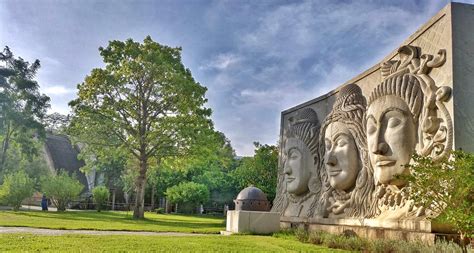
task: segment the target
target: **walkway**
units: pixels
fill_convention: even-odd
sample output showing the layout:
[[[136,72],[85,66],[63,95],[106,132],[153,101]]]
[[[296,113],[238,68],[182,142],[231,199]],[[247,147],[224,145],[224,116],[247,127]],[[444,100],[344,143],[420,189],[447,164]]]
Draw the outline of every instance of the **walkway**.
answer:
[[[207,234],[189,233],[167,232],[152,232],[130,231],[109,231],[87,230],[67,230],[49,229],[45,229],[26,227],[0,227],[0,234],[13,233],[29,233],[39,235],[66,235],[71,234],[75,235],[79,234],[92,235],[137,235],[160,236],[217,236],[217,234]]]

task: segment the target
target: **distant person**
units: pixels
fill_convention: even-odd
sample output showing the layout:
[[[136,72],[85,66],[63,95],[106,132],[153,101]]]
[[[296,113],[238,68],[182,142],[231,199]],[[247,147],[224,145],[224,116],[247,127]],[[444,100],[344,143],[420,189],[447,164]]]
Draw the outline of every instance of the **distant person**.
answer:
[[[226,203],[224,206],[224,216],[226,216],[229,209],[229,207]]]
[[[48,199],[47,199],[45,194],[43,194],[41,202],[42,211],[48,211]]]

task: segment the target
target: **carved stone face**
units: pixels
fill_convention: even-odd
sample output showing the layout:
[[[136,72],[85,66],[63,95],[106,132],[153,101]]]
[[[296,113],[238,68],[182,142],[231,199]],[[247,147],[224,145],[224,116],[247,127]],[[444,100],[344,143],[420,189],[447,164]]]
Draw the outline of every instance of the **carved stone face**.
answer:
[[[369,106],[367,114],[367,137],[370,160],[375,172],[374,178],[377,184],[390,184],[399,186],[403,186],[404,182],[393,178],[399,174],[406,173],[407,169],[403,166],[409,163],[415,148],[416,142],[416,129],[415,124],[408,106],[401,98],[392,95],[383,97],[377,99]]]
[[[340,190],[347,190],[353,187],[355,184],[358,172],[360,169],[360,165],[358,151],[353,137],[345,124],[339,122],[335,122],[328,125],[325,132],[325,155],[324,159],[326,171],[328,175],[330,185],[334,188]]]
[[[310,178],[310,172],[314,165],[313,158],[309,150],[306,146],[301,140],[294,138],[288,138],[285,143],[284,153],[285,153],[284,169],[285,177],[285,181],[287,188],[287,192],[291,194],[298,195],[302,195],[308,191],[308,182]]]

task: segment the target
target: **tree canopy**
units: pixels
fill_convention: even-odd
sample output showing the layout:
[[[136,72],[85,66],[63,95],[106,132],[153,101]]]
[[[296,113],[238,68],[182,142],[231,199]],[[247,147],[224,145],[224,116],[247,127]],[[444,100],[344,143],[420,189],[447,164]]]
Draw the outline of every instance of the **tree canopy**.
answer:
[[[251,185],[261,189],[262,191],[266,193],[271,202],[275,197],[277,184],[278,166],[278,148],[273,145],[262,145],[255,141],[255,153],[254,157],[243,157],[241,163],[232,174],[232,175],[237,185],[242,189]]]
[[[47,108],[49,108],[49,97],[39,92],[39,85],[34,79],[38,69],[40,68],[40,63],[37,59],[31,64],[20,57],[16,58],[7,46],[0,54],[0,135],[2,146],[0,153],[0,171],[4,169],[7,158],[7,152],[13,143],[17,143],[22,153],[31,157],[38,153],[37,145],[33,145],[35,141],[35,137],[40,138],[44,137],[44,128],[41,122],[46,113]]]
[[[181,48],[174,48],[162,45],[153,41],[150,37],[146,37],[142,44],[129,39],[124,42],[120,41],[111,41],[108,46],[99,50],[105,64],[105,68],[97,68],[92,70],[83,83],[78,85],[78,98],[70,103],[74,113],[71,123],[71,132],[86,145],[97,146],[114,146],[126,150],[137,162],[138,175],[135,182],[135,201],[134,218],[143,218],[144,204],[144,194],[147,172],[149,164],[168,156],[185,155],[198,135],[204,135],[213,128],[209,117],[212,111],[204,106],[206,89],[194,80],[189,69],[185,68],[181,61]]]

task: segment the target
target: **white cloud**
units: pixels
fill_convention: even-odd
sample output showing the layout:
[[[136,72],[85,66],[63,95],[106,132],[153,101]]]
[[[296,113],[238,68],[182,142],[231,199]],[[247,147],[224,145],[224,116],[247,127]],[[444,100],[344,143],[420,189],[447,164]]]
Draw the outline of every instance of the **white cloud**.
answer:
[[[73,94],[75,91],[74,89],[70,89],[63,86],[55,85],[57,86],[51,86],[42,88],[42,91],[47,94],[45,95],[52,96],[57,96],[69,94]]]
[[[201,69],[210,69],[225,70],[239,62],[241,59],[239,56],[231,53],[226,53],[224,54],[219,54],[216,56],[208,63],[204,66],[201,67]]]

